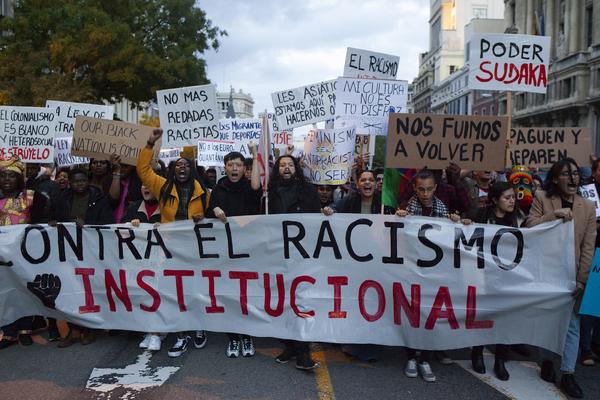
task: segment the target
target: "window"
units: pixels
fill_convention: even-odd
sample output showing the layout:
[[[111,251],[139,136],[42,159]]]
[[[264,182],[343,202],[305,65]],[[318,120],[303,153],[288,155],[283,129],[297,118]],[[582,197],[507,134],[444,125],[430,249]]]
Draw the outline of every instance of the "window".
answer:
[[[490,115],[496,115],[495,112],[495,107],[496,106],[492,105],[490,107]]]
[[[467,62],[469,61],[470,53],[470,41],[465,44],[465,62]]]
[[[565,23],[566,5],[566,1],[564,0],[560,0],[559,7],[558,25],[559,41],[563,41],[564,40],[565,30]]]
[[[440,47],[441,21],[439,17],[432,23],[431,28],[430,36],[431,40],[431,49],[434,50]]]
[[[586,46],[588,47],[592,46],[593,42],[593,6],[591,5],[586,8]]]
[[[487,115],[487,111],[486,107],[483,107],[481,110],[481,115]]]
[[[484,19],[487,18],[487,7],[485,6],[473,6],[472,11],[472,17],[475,18],[480,18]]]

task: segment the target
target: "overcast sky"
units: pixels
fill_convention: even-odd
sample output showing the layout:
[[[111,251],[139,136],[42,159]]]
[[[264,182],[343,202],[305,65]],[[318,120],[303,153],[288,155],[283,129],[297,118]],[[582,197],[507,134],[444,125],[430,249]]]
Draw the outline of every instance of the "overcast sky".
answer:
[[[330,79],[341,77],[347,46],[401,56],[397,79],[412,81],[418,72],[418,55],[428,49],[428,24],[430,0],[208,0],[197,2],[216,26],[228,32],[228,36],[222,38],[219,52],[209,51],[204,56],[207,62],[208,78],[218,86],[218,91],[228,91],[230,86],[250,93],[255,101],[254,112],[256,116],[265,109],[273,110],[270,93]]]

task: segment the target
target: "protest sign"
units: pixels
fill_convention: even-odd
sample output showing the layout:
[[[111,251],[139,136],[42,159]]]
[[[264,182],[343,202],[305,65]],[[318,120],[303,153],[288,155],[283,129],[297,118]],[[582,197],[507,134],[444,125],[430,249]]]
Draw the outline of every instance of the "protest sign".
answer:
[[[525,343],[561,353],[572,310],[571,293],[575,287],[575,259],[573,245],[573,222],[554,221],[529,229],[475,224],[466,226],[437,218],[342,214],[325,217],[317,214],[229,217],[227,225],[208,218],[196,224],[189,220],[155,226],[149,224],[78,228],[72,223],[50,227],[43,225],[16,225],[0,227],[0,327],[28,315],[44,315],[92,328],[158,332],[175,332],[199,329],[314,342],[341,343],[369,343],[432,350],[461,348],[475,345]]]
[[[482,116],[468,116],[433,114],[394,114],[390,114],[386,159],[386,168],[417,168],[442,169],[447,167],[450,162],[457,163],[462,169],[481,170],[503,170],[505,166],[506,143],[508,126],[506,117]]]
[[[53,140],[55,133],[57,118],[57,114],[55,109],[35,107],[22,107],[0,106],[0,157],[18,156],[23,162],[32,163],[52,163],[54,156],[54,147]]]
[[[589,156],[592,146],[591,139],[591,130],[587,128],[555,127],[525,127],[511,129],[509,149],[509,159],[510,165],[522,165],[541,168],[550,167],[558,160],[568,157],[573,158],[580,166],[589,165],[590,161]]]
[[[580,314],[589,315],[600,317],[600,249],[596,248],[595,254],[593,260],[590,270],[588,279],[579,312]]]
[[[54,161],[58,167],[64,167],[83,164],[89,164],[89,158],[83,157],[73,156],[71,153],[72,141],[72,137],[62,137],[54,139],[54,144],[55,154]]]
[[[198,141],[202,139],[218,139],[218,122],[220,115],[216,98],[216,90],[213,84],[156,91],[161,125],[165,133],[162,139],[162,143],[165,148],[188,146],[196,146]]]
[[[344,67],[344,77],[353,78],[395,79],[397,74],[399,62],[399,57],[392,55],[348,47]]]
[[[388,81],[368,79],[357,79],[339,78],[336,88],[336,127],[341,127],[345,125],[356,125],[357,134],[387,135],[387,123],[390,112],[404,112],[406,108],[408,87],[407,81]]]
[[[57,112],[57,121],[55,137],[57,138],[64,137],[72,137],[74,132],[75,120],[77,116],[82,116],[112,120],[114,112],[114,105],[104,105],[81,103],[47,100],[46,103],[46,107],[51,108],[56,108]]]
[[[168,149],[161,149],[159,153],[159,159],[164,162],[167,167],[171,161],[175,161],[180,158],[181,158],[181,148],[172,148]]]
[[[335,113],[335,101],[336,79],[322,82],[296,88],[273,93],[271,96],[280,130],[288,130],[292,128],[311,124],[333,118]]]
[[[249,151],[248,145],[251,141],[258,145],[261,134],[261,119],[221,119],[219,122],[218,138],[207,140],[199,140],[198,145],[197,164],[203,166],[224,166],[224,156],[231,152],[240,152],[244,157],[253,158]]]
[[[474,33],[470,42],[469,88],[481,90],[518,91],[541,93],[546,93],[548,81],[548,71],[550,52],[550,36]]]
[[[269,131],[271,136],[270,143],[272,151],[272,155],[275,159],[281,155],[285,154],[288,145],[293,145],[293,129],[285,130],[280,130],[276,117],[274,113],[267,113],[267,115],[269,126]],[[259,116],[262,117],[263,113],[260,113]]]
[[[581,196],[593,202],[596,208],[596,218],[599,219],[600,217],[600,199],[599,199],[595,184],[585,185],[580,187],[580,192]]]
[[[76,119],[75,129],[71,149],[71,155],[102,159],[109,159],[112,154],[116,154],[121,157],[121,163],[135,166],[140,152],[145,146],[152,132],[156,128],[149,126],[132,124],[124,122],[78,116]],[[154,144],[155,157],[157,157],[160,150],[160,143]]]
[[[375,137],[370,135],[358,135],[357,133],[356,137],[354,151],[354,157],[361,156],[368,164],[368,168],[372,170],[372,164],[375,151]]]
[[[351,169],[353,161],[356,136],[356,132],[354,126],[349,128],[319,129],[314,129],[308,132],[305,139],[304,146],[304,172],[311,182],[317,184],[324,184],[337,185],[344,184],[350,177]]]

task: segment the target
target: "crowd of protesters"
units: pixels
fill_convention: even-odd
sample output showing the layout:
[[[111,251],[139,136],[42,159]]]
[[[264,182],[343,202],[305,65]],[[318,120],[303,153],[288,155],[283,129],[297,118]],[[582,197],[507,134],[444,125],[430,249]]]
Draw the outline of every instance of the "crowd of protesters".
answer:
[[[194,158],[181,157],[166,167],[162,162],[152,163],[153,148],[163,133],[158,128],[148,139],[147,146],[141,152],[136,167],[124,165],[115,154],[108,160],[91,160],[88,166],[56,169],[36,164],[24,164],[16,158],[0,159],[0,227],[12,224],[73,222],[79,225],[125,223],[137,226],[141,223],[161,224],[182,220],[200,221],[205,217],[216,218],[227,224],[227,217],[264,213],[268,204],[268,214],[307,213],[323,213],[394,214],[398,217],[423,216],[448,219],[460,224],[481,223],[520,227],[530,227],[552,220],[574,221],[576,278],[575,303],[568,327],[563,353],[559,362],[554,354],[540,351],[541,378],[550,382],[559,382],[562,390],[572,397],[583,397],[583,392],[573,377],[578,359],[583,366],[592,366],[600,357],[600,319],[577,314],[595,250],[600,240],[594,205],[579,195],[579,186],[594,183],[600,193],[600,160],[593,160],[590,178],[583,179],[582,171],[574,160],[566,158],[555,163],[546,173],[544,179],[521,165],[506,171],[465,171],[453,163],[444,170],[403,170],[396,208],[382,205],[383,170],[367,170],[360,158],[354,166],[351,179],[343,186],[313,185],[304,176],[300,160],[287,153],[274,160],[268,186],[268,201],[264,201],[255,145],[249,145],[253,160],[235,152],[224,157],[225,176],[217,181],[215,168],[204,170],[196,165]],[[57,341],[60,349],[79,343],[88,345],[94,342],[96,331],[69,323],[67,334],[60,338],[56,320],[29,315],[2,327],[0,350],[18,343],[24,346],[33,345],[32,332],[47,328],[49,341]],[[435,358],[442,364],[453,364],[446,353],[406,348],[405,376],[414,378],[420,375],[428,383],[436,380],[431,364]],[[295,360],[297,368],[307,370],[318,368],[318,363],[311,359],[308,342],[283,340],[283,352],[275,358],[280,364]],[[527,345],[490,345],[495,354],[494,373],[499,380],[509,380],[510,373],[505,364],[512,351],[531,358],[535,355]],[[184,354],[190,344],[202,349],[207,343],[206,331],[174,332],[175,342],[168,350],[168,355],[175,358]],[[231,358],[253,356],[255,351],[252,337],[230,332],[226,355]],[[346,344],[341,347],[342,351],[361,360],[376,361],[381,357],[382,346]],[[167,336],[167,332],[146,332],[139,347],[158,352]],[[483,346],[474,346],[470,352],[474,372],[484,375]]]

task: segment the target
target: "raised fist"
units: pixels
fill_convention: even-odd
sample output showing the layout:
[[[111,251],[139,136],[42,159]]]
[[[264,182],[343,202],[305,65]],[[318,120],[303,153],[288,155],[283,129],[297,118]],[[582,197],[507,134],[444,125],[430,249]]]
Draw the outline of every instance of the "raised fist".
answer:
[[[37,274],[33,282],[28,282],[27,285],[28,290],[41,300],[46,307],[54,309],[55,307],[55,301],[59,294],[61,289],[61,282],[59,277],[52,274],[43,274],[41,275]]]

